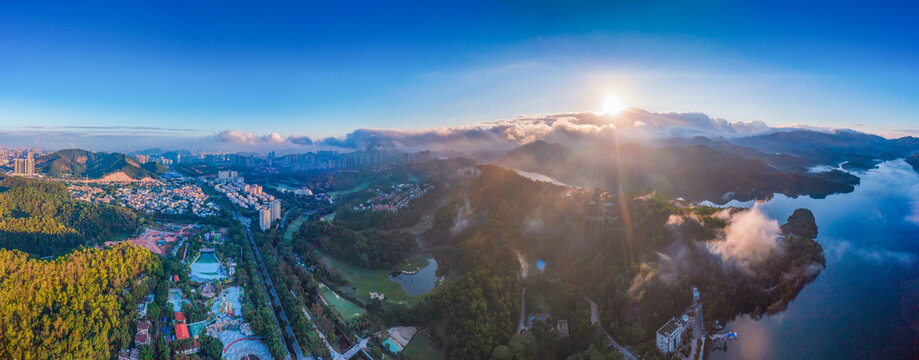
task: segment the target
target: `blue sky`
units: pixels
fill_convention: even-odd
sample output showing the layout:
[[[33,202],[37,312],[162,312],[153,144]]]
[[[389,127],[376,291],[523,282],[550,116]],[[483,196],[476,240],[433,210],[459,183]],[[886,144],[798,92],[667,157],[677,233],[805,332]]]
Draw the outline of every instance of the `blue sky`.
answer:
[[[316,138],[342,135],[358,128],[411,129],[461,125],[525,115],[599,110],[605,96],[620,96],[629,105],[653,111],[696,111],[732,121],[764,121],[772,125],[803,124],[854,129],[892,135],[919,129],[919,25],[915,24],[916,5],[831,2],[806,4],[770,2],[768,6],[726,1],[671,2],[513,1],[474,2],[406,1],[321,1],[301,2],[5,2],[0,9],[0,131],[26,134],[81,131],[106,135],[209,136],[230,128],[258,134],[304,135]]]

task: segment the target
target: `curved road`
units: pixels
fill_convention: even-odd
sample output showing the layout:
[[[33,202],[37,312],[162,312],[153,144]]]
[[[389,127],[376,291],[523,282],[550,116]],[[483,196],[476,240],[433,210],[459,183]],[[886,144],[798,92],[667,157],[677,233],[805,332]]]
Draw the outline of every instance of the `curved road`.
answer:
[[[587,298],[590,303],[591,311],[591,324],[599,324],[601,329],[604,333],[612,345],[627,359],[632,360],[636,360],[636,358],[633,354],[623,347],[616,342],[608,333],[602,325],[599,320],[599,313],[598,306],[595,302],[588,298]]]

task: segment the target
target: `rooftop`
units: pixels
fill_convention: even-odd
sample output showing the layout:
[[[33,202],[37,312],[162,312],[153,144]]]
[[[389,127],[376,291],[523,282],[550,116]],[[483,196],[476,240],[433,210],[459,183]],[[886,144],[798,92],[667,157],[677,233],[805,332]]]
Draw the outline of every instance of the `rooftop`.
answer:
[[[188,330],[187,325],[183,323],[180,323],[175,325],[175,335],[177,340],[189,339],[189,334]]]
[[[684,324],[683,320],[673,317],[656,332],[659,334],[665,336],[670,336],[673,332],[682,327]]]

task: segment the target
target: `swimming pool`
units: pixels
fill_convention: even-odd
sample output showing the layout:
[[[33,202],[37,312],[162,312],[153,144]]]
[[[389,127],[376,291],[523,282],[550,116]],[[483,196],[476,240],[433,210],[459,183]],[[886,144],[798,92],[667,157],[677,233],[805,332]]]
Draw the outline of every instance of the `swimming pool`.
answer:
[[[402,347],[391,339],[392,338],[387,338],[387,339],[383,341],[383,345],[386,346],[389,351],[393,353],[398,353],[402,351]]]
[[[190,267],[191,271],[191,278],[197,281],[201,281],[226,278],[222,268],[215,255],[213,252],[203,252],[198,258]]]

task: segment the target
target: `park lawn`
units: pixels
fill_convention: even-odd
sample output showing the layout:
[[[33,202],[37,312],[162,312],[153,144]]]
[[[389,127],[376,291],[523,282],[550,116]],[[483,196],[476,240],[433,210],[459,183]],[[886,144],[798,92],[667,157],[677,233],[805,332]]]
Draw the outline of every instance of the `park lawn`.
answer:
[[[354,193],[358,191],[363,190],[369,187],[370,183],[369,181],[366,181],[353,188],[348,190],[338,191],[327,192],[327,195],[334,197]]]
[[[416,254],[403,263],[398,266],[395,270],[397,272],[406,272],[417,271],[427,266],[430,262],[428,258],[420,254]]]
[[[420,331],[402,351],[401,355],[404,359],[413,360],[423,360],[427,359],[434,360],[445,360],[447,359],[443,351],[433,346],[430,341],[427,331]]]
[[[347,321],[366,313],[365,309],[350,301],[337,295],[330,289],[323,284],[320,284],[320,293],[327,302],[340,313],[343,319]]]
[[[293,235],[308,218],[308,216],[300,216],[288,224],[283,235],[283,239],[288,241],[292,240]]]
[[[385,295],[385,300],[391,302],[396,303],[403,302],[410,305],[421,299],[424,295],[416,297],[408,295],[402,288],[400,284],[390,279],[388,271],[367,269],[355,266],[326,254],[322,254],[323,258],[331,268],[338,272],[349,283],[347,286],[343,286],[338,290],[347,292],[366,303],[370,302],[370,292],[380,293]]]

